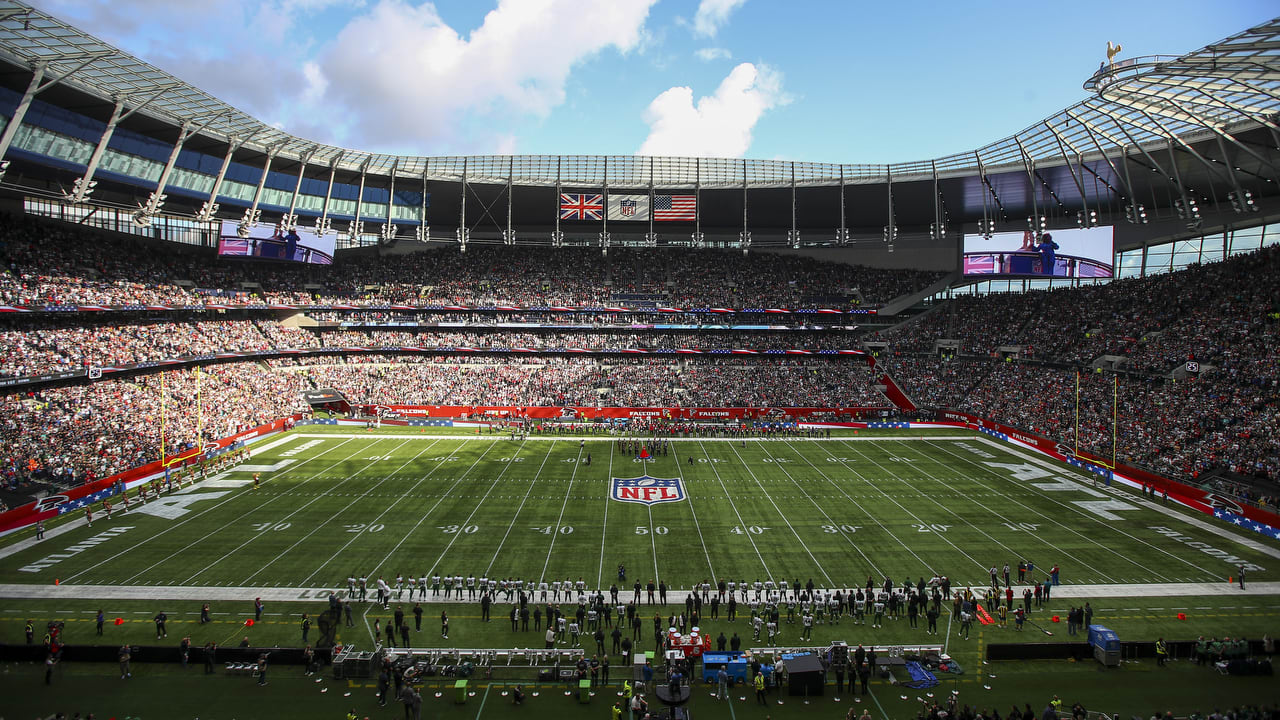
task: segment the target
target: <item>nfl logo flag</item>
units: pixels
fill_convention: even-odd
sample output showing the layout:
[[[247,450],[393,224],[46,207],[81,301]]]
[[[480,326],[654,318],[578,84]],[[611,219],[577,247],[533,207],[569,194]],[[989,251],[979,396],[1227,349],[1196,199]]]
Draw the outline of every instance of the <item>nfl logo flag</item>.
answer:
[[[668,479],[645,476],[633,478],[613,478],[611,488],[611,500],[643,504],[649,506],[662,503],[683,501],[686,497],[681,480],[674,478]]]
[[[625,199],[620,202],[620,214],[625,217],[635,216],[637,203],[633,200]]]

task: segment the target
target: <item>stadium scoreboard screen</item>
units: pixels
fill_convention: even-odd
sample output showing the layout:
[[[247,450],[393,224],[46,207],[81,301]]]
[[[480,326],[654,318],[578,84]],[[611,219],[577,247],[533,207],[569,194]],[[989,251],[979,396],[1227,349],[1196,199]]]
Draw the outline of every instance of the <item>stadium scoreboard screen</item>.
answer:
[[[336,244],[336,234],[319,235],[312,229],[298,227],[288,231],[279,225],[261,225],[252,227],[246,237],[239,235],[239,223],[232,221],[222,221],[218,251],[219,256],[240,257],[328,265],[332,265]]]
[[[1043,276],[1065,278],[1111,278],[1114,274],[1114,227],[1106,227],[1054,230],[1037,237],[1032,231],[995,233],[989,236],[978,234],[965,234],[963,247],[963,275],[994,275]]]

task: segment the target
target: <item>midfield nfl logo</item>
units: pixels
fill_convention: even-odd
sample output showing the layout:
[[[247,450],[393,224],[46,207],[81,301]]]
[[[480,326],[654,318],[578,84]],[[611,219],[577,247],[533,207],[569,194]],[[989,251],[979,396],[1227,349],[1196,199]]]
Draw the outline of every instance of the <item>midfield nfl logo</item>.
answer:
[[[661,503],[682,501],[686,498],[681,480],[657,478],[646,475],[634,478],[612,478],[611,499],[622,502],[640,503],[650,506]]]
[[[634,200],[624,199],[620,201],[620,214],[624,217],[630,217],[635,215],[637,211],[637,202]]]

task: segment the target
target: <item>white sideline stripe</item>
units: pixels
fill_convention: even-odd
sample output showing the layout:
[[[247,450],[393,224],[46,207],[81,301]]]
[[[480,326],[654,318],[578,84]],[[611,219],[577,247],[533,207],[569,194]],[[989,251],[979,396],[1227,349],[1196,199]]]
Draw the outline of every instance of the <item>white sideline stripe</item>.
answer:
[[[252,480],[248,479],[235,479],[225,477],[226,473],[221,473],[199,483],[201,488],[239,488],[251,484]]]
[[[327,588],[284,587],[139,585],[15,584],[0,584],[0,598],[73,600],[81,599],[133,600],[143,597],[159,600],[185,600],[207,602],[242,602],[244,615],[251,613],[253,598],[261,597],[264,601],[324,601],[331,591],[343,598],[346,594],[344,579]],[[1172,597],[1280,595],[1280,582],[1264,582],[1248,583],[1245,590],[1240,590],[1234,584],[1212,583],[1118,584],[1062,585],[1053,588],[1053,600],[1108,598],[1157,598]],[[668,606],[683,605],[688,590],[668,590]],[[479,604],[473,600],[453,601],[449,604]],[[371,598],[366,604],[371,606],[377,604]],[[440,599],[432,599],[432,603],[440,603]]]
[[[1205,521],[1157,503],[1146,500],[1136,499],[1126,493],[1122,493],[1114,488],[1109,488],[1111,493],[1123,498],[1127,502],[1143,506],[1213,534],[1227,538],[1243,546],[1280,560],[1280,550],[1235,533],[1223,527],[1212,525]],[[1031,461],[1061,474],[1063,466],[1057,465],[1038,457],[1026,455],[1009,450],[1009,446],[981,436],[978,440]],[[1083,484],[1082,478],[1075,473],[1062,473],[1075,482]],[[1097,490],[1108,491],[1104,486]]]
[[[757,437],[735,438],[661,437],[657,438],[673,442],[737,442],[744,439],[762,443],[779,442],[842,442],[859,441],[878,442],[893,441],[974,440],[978,435],[949,435],[927,436],[931,430],[917,437],[893,436],[861,437],[834,436],[830,438],[786,437],[772,438]],[[403,434],[299,433],[295,437],[305,438],[390,439],[410,439],[419,440],[442,439],[473,441],[503,439],[507,437],[498,434],[486,436],[455,434],[432,435],[428,434],[407,435]],[[523,441],[543,441],[560,442],[585,440],[589,442],[612,442],[620,440],[652,440],[656,436],[644,434],[632,435],[608,435],[526,436]]]

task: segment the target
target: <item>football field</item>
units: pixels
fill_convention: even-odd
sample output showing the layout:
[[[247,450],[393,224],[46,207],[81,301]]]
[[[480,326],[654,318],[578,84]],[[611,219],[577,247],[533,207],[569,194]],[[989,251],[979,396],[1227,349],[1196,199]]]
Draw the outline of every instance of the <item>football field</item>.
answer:
[[[1148,501],[1128,489],[1108,488],[1101,478],[977,434],[954,431],[870,431],[825,439],[676,439],[646,460],[608,435],[528,437],[450,434],[444,429],[306,427],[256,444],[250,462],[105,520],[99,513],[89,528],[78,510],[51,523],[50,538],[18,550],[29,531],[10,537],[0,568],[9,583],[183,587],[347,589],[347,577],[456,576],[541,582],[582,580],[587,588],[607,589],[625,566],[625,592],[636,582],[664,582],[672,591],[718,580],[796,582],[834,589],[947,574],[956,586],[989,585],[989,568],[1032,562],[1034,580],[1058,564],[1063,586],[1223,582],[1245,563],[1250,580],[1274,580],[1277,543],[1202,515]]]

